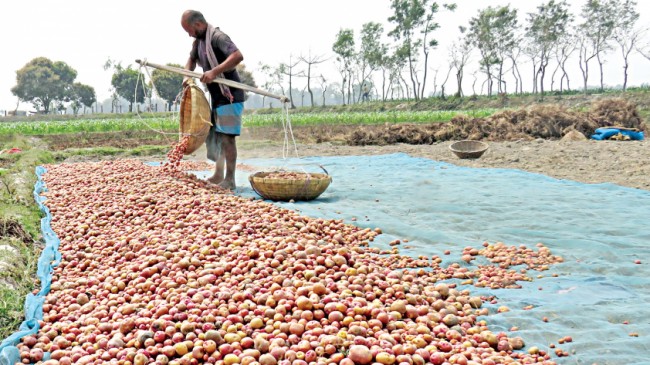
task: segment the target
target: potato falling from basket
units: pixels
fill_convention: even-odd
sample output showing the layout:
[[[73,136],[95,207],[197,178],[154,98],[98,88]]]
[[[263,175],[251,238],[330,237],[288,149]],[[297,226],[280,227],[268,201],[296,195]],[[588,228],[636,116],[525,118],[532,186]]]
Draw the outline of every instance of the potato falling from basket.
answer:
[[[272,172],[258,172],[249,176],[249,181],[253,189],[264,199],[278,201],[307,201],[315,199],[323,193],[328,187],[332,180],[331,176],[326,173],[313,173],[289,171],[274,171]]]
[[[189,79],[182,92],[180,111],[180,120],[179,129],[181,141],[187,136],[187,145],[183,154],[188,155],[196,151],[205,141],[211,126],[211,113],[209,104],[204,93],[195,83],[193,79]]]

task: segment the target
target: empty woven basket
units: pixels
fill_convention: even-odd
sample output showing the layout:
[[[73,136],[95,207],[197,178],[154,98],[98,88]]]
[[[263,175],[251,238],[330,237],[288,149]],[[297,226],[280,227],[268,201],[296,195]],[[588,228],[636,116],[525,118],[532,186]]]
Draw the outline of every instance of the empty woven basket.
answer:
[[[450,145],[451,151],[458,157],[462,159],[475,159],[481,157],[485,152],[488,148],[488,144],[484,142],[471,140],[461,140],[463,141],[458,141]]]
[[[273,172],[258,172],[249,176],[249,181],[252,187],[259,195],[265,199],[277,201],[288,201],[292,200],[297,201],[301,200],[306,201],[315,199],[323,193],[331,183],[332,179],[328,174],[318,173],[298,173],[298,178],[281,178],[273,177]]]
[[[190,136],[188,144],[184,153],[187,155],[192,153],[198,149],[205,141],[211,127],[210,116],[210,107],[203,91],[190,79],[187,84],[187,86],[183,89],[180,108],[180,138],[186,135]]]

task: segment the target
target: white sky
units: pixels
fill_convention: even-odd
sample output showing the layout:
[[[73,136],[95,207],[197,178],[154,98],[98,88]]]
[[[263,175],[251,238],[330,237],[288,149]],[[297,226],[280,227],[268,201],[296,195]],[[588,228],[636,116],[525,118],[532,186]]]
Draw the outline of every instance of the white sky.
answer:
[[[9,90],[15,85],[16,72],[33,58],[43,56],[55,61],[63,61],[78,72],[77,81],[94,87],[99,101],[109,98],[111,72],[102,70],[107,58],[138,67],[134,59],[144,59],[161,64],[172,62],[184,65],[192,41],[179,25],[183,10],[195,9],[203,12],[208,21],[228,33],[244,55],[244,62],[260,85],[264,77],[257,70],[260,62],[275,66],[282,62],[289,62],[289,56],[306,55],[332,57],[331,61],[318,65],[313,74],[324,74],[333,82],[339,80],[331,49],[337,32],[342,28],[352,28],[357,36],[363,24],[371,21],[384,23],[386,32],[392,28],[386,19],[391,15],[390,0],[286,0],[272,1],[266,0],[208,1],[186,0],[119,0],[101,1],[79,0],[48,0],[6,1],[0,3],[0,99],[0,110],[10,110],[15,108],[17,100]],[[431,71],[436,68],[436,61],[445,64],[448,57],[448,46],[459,36],[458,25],[465,25],[482,8],[508,4],[519,9],[520,21],[523,25],[527,13],[535,11],[541,0],[502,1],[498,0],[458,0],[456,13],[441,12],[437,19],[442,27],[433,34],[440,44],[430,64]],[[635,56],[630,72],[630,84],[637,85],[650,82],[649,61]],[[641,15],[640,24],[647,24],[650,13],[650,2],[640,1],[637,9]],[[620,84],[623,80],[618,71],[612,71],[606,83],[610,85]],[[620,70],[619,53],[608,56],[608,67]],[[572,87],[577,88],[581,83],[578,68],[572,76]],[[571,1],[576,16],[584,1]],[[597,83],[597,76],[594,70],[589,79]],[[32,109],[31,105],[21,105],[21,109]],[[454,87],[451,79],[446,90]],[[528,71],[522,65],[522,73]]]

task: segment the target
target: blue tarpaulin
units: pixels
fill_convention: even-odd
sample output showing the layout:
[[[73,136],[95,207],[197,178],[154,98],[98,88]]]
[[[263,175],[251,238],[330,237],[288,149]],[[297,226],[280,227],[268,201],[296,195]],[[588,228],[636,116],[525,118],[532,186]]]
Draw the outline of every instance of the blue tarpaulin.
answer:
[[[536,346],[553,354],[552,343],[572,354],[567,358],[554,358],[561,364],[650,364],[650,232],[647,228],[647,219],[650,215],[650,192],[611,184],[585,184],[512,169],[490,169],[468,168],[402,154],[375,156],[324,157],[282,160],[274,159],[252,159],[241,162],[267,172],[277,168],[322,172],[318,166],[324,166],[332,177],[332,184],[317,200],[306,202],[279,202],[275,204],[315,217],[343,219],[348,223],[371,228],[380,227],[384,233],[375,243],[387,249],[389,240],[406,238],[411,249],[401,249],[402,253],[416,256],[438,254],[444,259],[442,265],[455,262],[465,265],[460,259],[462,248],[469,246],[480,248],[484,241],[532,247],[540,242],[565,259],[565,263],[554,265],[537,280],[535,271],[528,274],[536,280],[522,283],[523,289],[489,290],[466,286],[475,295],[497,295],[498,302],[485,319],[491,329],[522,337],[528,346]],[[258,197],[247,181],[248,173],[238,171],[238,195]],[[557,341],[571,335],[573,342],[561,345]],[[509,307],[510,312],[496,313],[496,308],[502,305]],[[451,256],[441,255],[446,250],[452,250]],[[510,332],[511,327],[519,327],[518,331]]]
[[[603,127],[595,130],[595,133],[591,137],[592,139],[599,140],[606,140],[610,138],[619,134],[629,138],[631,140],[644,140],[644,132],[636,130],[624,129],[612,127]]]
[[[47,190],[41,176],[46,172],[45,168],[40,166],[36,168],[36,172],[38,179],[34,187],[33,196],[44,216],[41,220],[41,231],[45,242],[45,246],[38,260],[37,273],[40,283],[41,290],[36,295],[28,294],[25,300],[25,320],[20,326],[18,331],[0,343],[0,365],[10,364],[14,364],[21,361],[16,346],[22,337],[37,333],[39,328],[38,321],[43,319],[43,307],[45,296],[49,293],[52,277],[52,269],[57,266],[60,261],[61,257],[58,249],[60,242],[57,236],[51,228],[51,214],[48,209],[44,204],[45,198],[39,194]]]

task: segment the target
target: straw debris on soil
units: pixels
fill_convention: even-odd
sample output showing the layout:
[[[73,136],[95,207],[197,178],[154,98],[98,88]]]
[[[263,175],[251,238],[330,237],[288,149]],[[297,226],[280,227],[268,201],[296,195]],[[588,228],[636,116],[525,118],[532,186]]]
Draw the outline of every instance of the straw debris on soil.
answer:
[[[33,239],[29,233],[25,231],[20,223],[16,220],[12,218],[7,218],[7,219],[0,217],[0,238],[15,238],[25,243],[32,243]]]
[[[544,139],[555,140],[560,139],[569,132],[576,131],[587,137],[591,136],[597,128],[611,126],[644,130],[644,123],[639,114],[636,104],[620,98],[606,99],[595,102],[588,111],[570,110],[563,106],[554,104],[535,105],[524,109],[500,111],[486,118],[471,118],[465,115],[459,114],[446,123],[389,125],[372,130],[358,128],[350,134],[347,142],[352,145],[385,145],[398,143],[415,144],[430,144],[437,142],[452,140],[466,140],[506,141]]]

